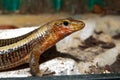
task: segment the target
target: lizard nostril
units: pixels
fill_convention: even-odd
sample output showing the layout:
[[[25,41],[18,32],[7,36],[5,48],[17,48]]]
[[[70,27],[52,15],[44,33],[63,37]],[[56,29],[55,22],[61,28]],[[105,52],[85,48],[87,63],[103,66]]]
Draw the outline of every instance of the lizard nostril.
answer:
[[[82,24],[80,25],[84,27],[86,25],[84,23],[80,23]]]
[[[82,27],[80,28],[83,28],[85,27],[85,24],[82,22],[78,24]]]

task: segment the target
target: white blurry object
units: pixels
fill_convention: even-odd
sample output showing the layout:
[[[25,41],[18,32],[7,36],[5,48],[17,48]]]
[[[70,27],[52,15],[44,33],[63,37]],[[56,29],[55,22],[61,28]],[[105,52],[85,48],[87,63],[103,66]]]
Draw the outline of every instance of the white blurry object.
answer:
[[[39,27],[37,26],[33,26],[35,27],[28,27],[22,28],[12,29],[0,30],[0,39],[4,39],[11,38],[23,35],[30,32],[31,31],[35,30],[35,29]]]
[[[114,63],[116,60],[119,53],[116,47],[111,49],[110,49],[105,52],[100,54],[101,55],[96,56],[94,60],[92,61],[96,64],[98,64],[98,66],[103,67],[106,65],[110,65]]]
[[[92,35],[93,35],[94,31],[96,27],[96,21],[90,19],[90,20],[83,21],[85,22],[85,27],[84,27],[82,31],[81,29],[80,38],[80,39],[84,41],[84,40],[88,38]]]

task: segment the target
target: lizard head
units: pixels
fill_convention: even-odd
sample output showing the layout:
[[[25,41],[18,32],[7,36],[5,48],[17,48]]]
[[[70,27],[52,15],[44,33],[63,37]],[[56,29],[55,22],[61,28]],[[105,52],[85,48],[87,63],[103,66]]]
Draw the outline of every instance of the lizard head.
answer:
[[[62,19],[55,21],[53,21],[52,26],[53,27],[52,30],[53,28],[52,32],[53,30],[56,35],[57,33],[57,36],[62,37],[67,36],[67,35],[77,31],[83,29],[85,25],[84,22],[77,20],[75,20],[71,18],[65,18],[67,19]]]
[[[73,18],[68,18],[64,19],[61,19],[49,22],[48,22],[46,26],[43,26],[43,31],[45,28],[48,32],[47,35],[49,36],[47,36],[43,45],[44,45],[44,49],[47,49],[52,46],[59,41],[65,37],[71,34],[72,33],[82,29],[82,27],[83,29],[85,25],[84,22],[72,19]]]

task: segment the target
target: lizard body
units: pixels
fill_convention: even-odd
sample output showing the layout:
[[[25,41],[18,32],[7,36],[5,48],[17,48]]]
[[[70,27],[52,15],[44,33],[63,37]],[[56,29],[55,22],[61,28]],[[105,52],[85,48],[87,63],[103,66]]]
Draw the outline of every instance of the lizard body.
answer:
[[[21,36],[16,38],[10,39],[7,41],[5,42],[9,42],[9,40],[15,40],[12,43],[9,43],[2,46],[0,46],[0,71],[5,70],[18,66],[27,62],[29,63],[30,69],[31,74],[36,76],[40,76],[42,75],[39,70],[39,59],[41,54],[49,48],[53,46],[57,42],[63,38],[67,36],[72,33],[81,29],[85,26],[83,22],[81,21],[76,20],[69,18],[65,19],[62,19],[54,21],[49,22],[46,24],[25,35]],[[18,41],[17,39],[18,38]]]

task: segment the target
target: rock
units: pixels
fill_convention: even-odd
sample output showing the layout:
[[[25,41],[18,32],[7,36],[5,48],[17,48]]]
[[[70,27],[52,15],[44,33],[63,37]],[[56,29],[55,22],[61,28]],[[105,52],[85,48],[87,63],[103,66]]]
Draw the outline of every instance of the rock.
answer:
[[[96,20],[96,28],[95,29],[97,32],[102,31],[107,34],[110,34],[111,36],[116,34],[119,33],[120,33],[120,16],[107,16],[100,18]]]
[[[80,35],[80,39],[84,41],[84,40],[88,38],[92,35],[93,35],[94,31],[96,27],[96,22],[94,20],[88,19],[90,20],[83,21],[85,22],[85,26],[83,30],[81,31]]]
[[[70,36],[68,36],[62,40],[57,43],[56,44],[57,50],[61,52],[62,52],[66,49],[70,48],[71,47],[76,47],[80,44],[81,44],[79,37],[77,38],[79,39],[75,39],[74,36],[73,38],[71,34]]]
[[[7,78],[10,77],[8,78],[13,77],[28,77],[32,75],[29,73],[30,69],[28,68],[25,69],[18,70],[10,71],[0,72],[0,78]]]
[[[98,38],[98,40],[99,40],[106,43],[111,43],[113,41],[111,36],[107,34],[100,34]]]
[[[35,26],[31,27],[27,27],[23,28],[11,29],[0,30],[0,39],[4,39],[11,38],[23,35],[37,28],[38,28],[38,26]]]
[[[117,49],[115,48],[117,47],[110,49],[105,52],[100,54],[101,55],[96,56],[94,60],[93,61],[94,64],[96,64],[101,67],[105,67],[107,65],[111,65],[112,64],[116,61],[118,54],[119,54]]]
[[[116,41],[115,44],[116,42],[116,47],[120,55],[120,41]]]
[[[69,75],[76,74],[80,74],[79,71],[78,66],[77,68],[77,64],[74,60],[66,58],[62,58],[58,57],[60,58],[56,58],[48,61],[42,64],[40,64],[39,68],[41,69],[39,70],[46,71],[43,73],[49,73],[44,75]],[[0,72],[0,78],[15,77],[27,77],[31,76],[30,71],[29,73],[30,69],[31,68],[26,68],[24,69],[12,71]]]
[[[55,73],[52,75],[67,75],[80,74],[78,69],[77,64],[74,60],[66,58],[62,58],[58,57],[60,58],[56,58],[54,59],[49,61],[42,64],[41,63],[40,69],[46,71],[47,69],[47,71],[52,73],[53,72]]]
[[[96,74],[101,73],[105,73],[106,70],[103,68],[107,65],[110,65],[114,63],[116,61],[117,57],[119,54],[117,49],[115,48],[111,48],[113,49],[110,49],[102,53],[100,53],[97,55],[95,56],[94,54],[94,58],[92,60],[86,61],[87,60],[83,61],[80,61],[78,64],[79,72],[82,74],[90,73],[90,74],[94,73],[92,74],[98,73]]]
[[[94,64],[91,63],[93,62],[79,62],[78,64],[79,72],[82,74],[87,74],[85,73],[90,71],[89,67]]]

